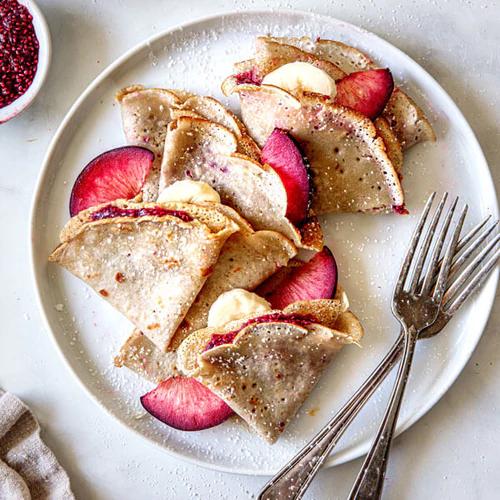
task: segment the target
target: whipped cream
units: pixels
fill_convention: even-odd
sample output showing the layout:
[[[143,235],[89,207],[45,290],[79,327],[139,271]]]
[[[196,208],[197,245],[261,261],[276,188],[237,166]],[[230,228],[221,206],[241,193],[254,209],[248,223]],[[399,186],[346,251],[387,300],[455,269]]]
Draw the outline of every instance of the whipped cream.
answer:
[[[299,94],[305,91],[312,92],[328,96],[334,98],[336,94],[336,88],[335,81],[324,71],[309,63],[303,62],[294,62],[283,65],[265,76],[261,84],[272,85],[283,89],[295,95]]]
[[[219,194],[208,184],[204,182],[191,180],[187,179],[174,182],[174,183],[166,187],[160,194],[157,201],[161,203],[174,202],[201,203],[220,203],[221,200]]]
[[[208,316],[208,327],[216,327],[221,326],[231,321],[255,314],[265,313],[271,310],[271,306],[265,299],[254,293],[249,292],[243,289],[234,289],[220,295],[210,308]]]

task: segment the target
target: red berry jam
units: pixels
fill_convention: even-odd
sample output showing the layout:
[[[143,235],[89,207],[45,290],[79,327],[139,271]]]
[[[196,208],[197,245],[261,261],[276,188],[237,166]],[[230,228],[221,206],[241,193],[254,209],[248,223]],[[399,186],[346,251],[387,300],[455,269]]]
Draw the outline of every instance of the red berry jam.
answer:
[[[409,212],[405,205],[395,205],[391,208],[393,208],[393,212],[399,215],[408,215],[409,213]]]
[[[247,320],[236,330],[221,334],[213,334],[204,350],[204,352],[220,345],[232,343],[239,332],[246,327],[253,324],[278,322],[294,324],[300,326],[306,326],[317,321],[310,315],[292,314],[288,314],[277,312],[268,314]]]
[[[253,69],[243,72],[239,73],[234,76],[238,85],[245,84],[249,84],[260,85],[262,82],[262,78],[258,74],[256,68],[251,68]]]
[[[178,210],[170,210],[159,206],[153,207],[144,207],[139,209],[131,208],[123,208],[111,205],[108,205],[96,211],[91,213],[90,218],[93,221],[111,218],[122,217],[126,217],[135,218],[147,216],[156,216],[160,217],[168,215],[173,216],[182,220],[185,222],[190,222],[194,219],[186,212]]]
[[[39,52],[39,43],[35,33],[31,15],[25,6],[19,4],[17,0],[0,0],[0,108],[7,106],[24,94],[32,83],[37,69]]]

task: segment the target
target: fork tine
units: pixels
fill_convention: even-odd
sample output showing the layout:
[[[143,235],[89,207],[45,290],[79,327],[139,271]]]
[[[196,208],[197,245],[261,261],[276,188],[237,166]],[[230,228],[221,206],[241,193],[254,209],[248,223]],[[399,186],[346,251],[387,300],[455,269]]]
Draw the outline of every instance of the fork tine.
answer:
[[[473,293],[480,288],[489,275],[491,271],[496,265],[500,257],[500,247],[491,256],[480,270],[456,298],[454,298],[452,302],[446,305],[445,311],[449,316],[453,315],[468,298]]]
[[[462,254],[455,259],[451,267],[449,279],[453,276],[458,272],[460,268],[466,261],[479,247],[498,226],[498,220],[488,228],[481,232],[477,238],[464,250]],[[457,246],[457,253],[462,249],[470,242],[471,237],[465,244],[459,243]],[[486,221],[491,217],[489,216],[479,226],[483,226]],[[464,239],[469,237],[470,232]]]
[[[493,216],[489,215],[482,221],[473,228],[462,238],[457,246],[457,252],[460,252],[472,239],[488,222],[491,218]],[[494,224],[498,224],[498,220],[497,222]]]
[[[429,197],[427,201],[417,226],[413,234],[411,241],[396,284],[395,290],[395,294],[400,293],[403,289],[410,267],[414,255],[425,223],[436,194],[434,191]]]
[[[442,213],[443,209],[448,197],[448,193],[445,192],[434,214],[430,225],[427,231],[418,257],[413,276],[411,279],[410,293],[414,293],[418,285],[424,264],[438,223]]]
[[[479,254],[475,256],[475,257],[459,275],[448,288],[446,292],[446,300],[448,301],[452,299],[471,276],[473,273],[485,259],[487,257],[491,250],[495,248],[500,240],[500,232],[489,242]]]
[[[491,214],[484,219],[484,220],[469,231],[464,237],[459,240],[453,260],[448,281],[459,271],[461,267],[471,254],[475,252],[479,246],[493,231],[498,225],[499,221],[497,221],[489,228],[481,232],[487,223],[491,218]],[[441,257],[438,262],[438,269],[439,269],[444,259]],[[480,234],[474,242],[469,246],[470,243],[479,232]],[[438,275],[435,273],[432,284],[434,285]],[[465,251],[463,251],[461,255],[458,254],[466,247],[467,247]],[[423,282],[423,278],[420,283],[420,287]]]
[[[460,217],[456,225],[451,238],[447,246],[446,252],[440,270],[434,290],[433,296],[436,301],[441,302],[445,290],[451,267],[453,257],[455,253],[458,240],[467,212],[469,206],[465,205],[462,210]]]
[[[449,208],[444,222],[441,228],[437,242],[434,246],[421,289],[421,293],[425,294],[429,292],[433,284],[437,272],[440,267],[439,263],[439,259],[444,242],[455,210],[458,202],[458,196]]]

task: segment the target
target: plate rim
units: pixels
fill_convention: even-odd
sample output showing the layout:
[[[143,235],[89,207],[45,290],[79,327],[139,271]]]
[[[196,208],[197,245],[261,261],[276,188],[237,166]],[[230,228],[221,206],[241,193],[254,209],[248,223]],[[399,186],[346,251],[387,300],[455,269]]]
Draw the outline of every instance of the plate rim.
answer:
[[[103,404],[100,400],[83,381],[70,363],[51,325],[43,303],[41,291],[41,271],[36,264],[34,248],[38,204],[42,195],[42,188],[48,173],[48,168],[60,138],[80,106],[95,89],[116,69],[150,44],[177,31],[223,18],[236,18],[240,16],[285,15],[293,15],[331,22],[341,23],[349,29],[372,37],[392,50],[397,51],[407,65],[412,66],[438,90],[440,100],[444,100],[447,107],[452,109],[459,121],[462,128],[469,136],[471,145],[474,149],[474,155],[478,161],[484,164],[487,175],[486,182],[491,185],[496,203],[493,215],[498,219],[498,199],[490,168],[475,133],[459,107],[434,77],[411,57],[376,33],[330,15],[296,9],[253,9],[241,11],[220,11],[169,27],[139,42],[113,61],[96,76],[80,94],[67,111],[59,125],[46,150],[36,182],[30,209],[29,236],[30,243],[29,248],[30,271],[35,291],[35,298],[42,321],[63,363],[86,394],[101,410],[126,430],[135,434],[146,442],[169,455],[210,470],[254,476],[268,476],[275,473],[266,470],[260,471],[240,467],[236,468],[207,462],[166,447],[140,432],[122,420]],[[489,297],[482,298],[482,304],[487,310],[478,329],[479,333],[474,341],[470,343],[461,358],[460,363],[456,363],[445,381],[429,400],[410,416],[405,423],[397,427],[395,436],[400,435],[414,424],[436,405],[457,379],[470,359],[480,340],[490,316],[496,294],[500,270],[496,269],[485,283],[495,282]],[[370,443],[362,443],[336,456],[329,456],[322,467],[328,468],[351,461],[367,453]]]

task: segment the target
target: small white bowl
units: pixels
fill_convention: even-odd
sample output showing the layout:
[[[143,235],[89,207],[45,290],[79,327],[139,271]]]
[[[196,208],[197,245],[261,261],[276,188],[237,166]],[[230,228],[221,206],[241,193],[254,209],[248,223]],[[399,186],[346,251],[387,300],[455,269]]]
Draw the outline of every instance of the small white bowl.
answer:
[[[16,116],[28,107],[33,101],[44,83],[50,63],[51,55],[51,41],[49,29],[45,19],[40,9],[33,0],[18,0],[20,4],[25,5],[33,18],[33,23],[35,31],[39,44],[39,54],[37,70],[34,79],[30,86],[24,94],[10,104],[0,109],[0,125]]]

